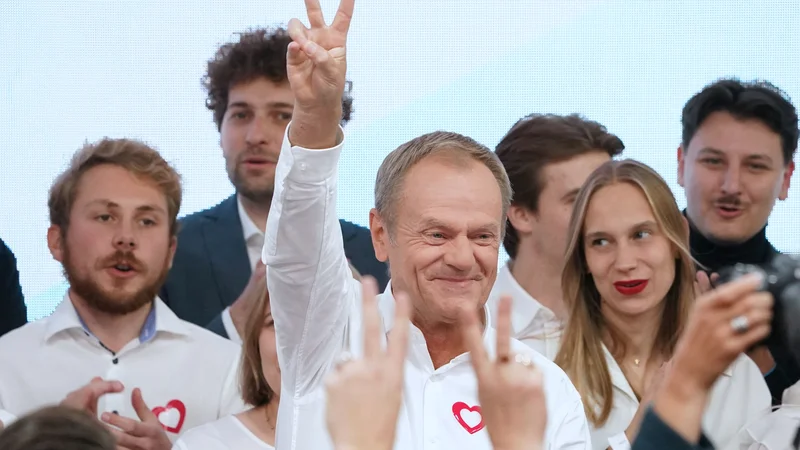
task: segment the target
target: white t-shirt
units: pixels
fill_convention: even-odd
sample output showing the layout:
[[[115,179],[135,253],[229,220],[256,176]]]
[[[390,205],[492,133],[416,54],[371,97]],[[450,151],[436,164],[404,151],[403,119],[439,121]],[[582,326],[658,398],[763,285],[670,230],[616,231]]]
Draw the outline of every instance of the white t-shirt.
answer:
[[[267,278],[282,378],[276,445],[281,450],[324,450],[333,448],[326,426],[324,379],[343,351],[349,351],[357,357],[361,355],[363,332],[361,286],[352,276],[343,248],[341,230],[336,213],[337,167],[342,145],[326,150],[309,150],[290,146],[286,134],[276,170],[275,190],[268,219],[263,258],[268,267]],[[479,411],[476,377],[466,352],[435,370],[423,334],[412,325],[408,354],[405,365],[403,397],[394,448],[399,450],[456,449],[490,450],[492,446]],[[589,428],[577,390],[559,367],[518,341],[512,340],[512,351],[529,355],[543,373],[548,417],[544,449],[590,449]],[[378,301],[383,321],[383,331],[389,333],[395,305],[390,284]],[[490,353],[495,352],[495,331],[487,325],[483,339]]]
[[[499,270],[487,304],[494,318],[502,295],[510,295],[513,299],[511,316],[512,336],[547,357],[551,361],[555,359],[560,345],[564,324],[551,310],[540,303],[521,287],[511,272],[510,268],[507,263]]]
[[[107,380],[118,380],[125,386],[124,393],[102,395],[98,403],[98,416],[104,412],[116,412],[122,416],[139,420],[131,404],[132,389],[140,387],[145,402],[158,416],[171,439],[175,440],[183,431],[245,409],[238,387],[239,346],[209,331],[179,319],[158,297],[140,335],[115,354],[103,347],[99,340],[86,330],[67,294],[62,302],[50,316],[28,324],[0,337],[0,410],[4,410],[17,418],[42,407],[60,403],[69,393],[84,386],[97,376]]]
[[[222,418],[214,422],[208,423],[192,429],[183,434],[173,446],[173,450],[274,450],[274,447],[266,443],[257,437],[233,414]]]
[[[762,416],[769,411],[771,404],[771,395],[760,371],[753,361],[743,353],[734,362],[718,379],[713,386],[709,398],[702,420],[702,428],[705,434],[718,450],[739,449],[739,432],[755,419]],[[603,450],[609,447],[609,438],[624,432],[629,425],[639,407],[639,403],[623,372],[609,351],[604,347],[607,362],[613,386],[613,403],[612,410],[606,423],[598,428],[592,427],[592,445],[595,450]]]

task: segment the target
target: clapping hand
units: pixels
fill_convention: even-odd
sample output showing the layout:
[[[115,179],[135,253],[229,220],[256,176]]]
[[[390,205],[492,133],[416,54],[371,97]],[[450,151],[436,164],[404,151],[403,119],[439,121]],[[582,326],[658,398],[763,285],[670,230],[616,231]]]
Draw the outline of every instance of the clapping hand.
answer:
[[[143,399],[140,389],[136,388],[132,393],[132,405],[140,421],[120,416],[116,414],[106,412],[102,414],[101,420],[112,427],[108,427],[117,440],[117,450],[170,450],[173,446],[157,417],[146,404]]]
[[[401,292],[395,295],[395,316],[386,351],[381,349],[382,335],[381,319],[376,301],[377,285],[373,278],[365,276],[362,281],[363,291],[364,359],[355,360],[346,355],[329,375],[326,384],[328,396],[327,405],[327,426],[336,449],[355,450],[387,450],[393,447],[403,388],[404,365],[409,341],[409,300]]]
[[[60,404],[64,406],[84,411],[93,417],[97,417],[97,405],[99,400],[103,395],[111,393],[119,393],[124,390],[124,386],[119,381],[109,380],[104,380],[100,377],[94,377],[88,384],[68,394]]]
[[[471,361],[478,379],[478,395],[481,406],[481,413],[494,449],[499,450],[517,450],[542,448],[547,418],[542,374],[526,354],[512,354],[510,346],[511,338],[511,298],[506,296],[501,298],[498,309],[498,316],[496,334],[496,357],[494,361],[490,360],[485,348],[479,320],[476,311],[471,310],[465,313],[463,319],[463,328],[465,343],[470,353]]]

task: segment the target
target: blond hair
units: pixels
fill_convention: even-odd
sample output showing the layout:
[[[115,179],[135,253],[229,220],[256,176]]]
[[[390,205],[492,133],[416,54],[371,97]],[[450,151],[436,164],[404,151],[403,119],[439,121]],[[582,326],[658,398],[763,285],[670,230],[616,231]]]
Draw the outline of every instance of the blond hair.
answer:
[[[593,172],[577,194],[568,230],[568,241],[562,278],[563,297],[569,309],[569,318],[555,363],[567,373],[582,397],[587,418],[597,427],[606,423],[612,409],[613,387],[603,348],[603,333],[607,332],[613,343],[609,349],[616,359],[624,357],[626,349],[620,332],[605,321],[601,311],[601,298],[588,270],[584,250],[584,235],[585,215],[592,196],[601,188],[620,183],[627,183],[639,188],[647,199],[659,226],[676,251],[675,278],[665,298],[665,308],[655,342],[655,350],[669,357],[673,352],[678,338],[685,326],[689,310],[695,295],[693,284],[695,277],[694,263],[688,247],[688,237],[683,216],[668,185],[654,170],[638,161],[628,160],[608,161]]]
[[[82,177],[89,169],[103,164],[116,165],[156,184],[166,197],[171,236],[176,236],[178,227],[177,216],[181,206],[182,192],[180,176],[156,150],[144,143],[136,140],[105,138],[95,143],[87,143],[73,156],[67,169],[57,177],[50,189],[48,204],[51,225],[59,226],[64,234],[69,225],[69,216],[77,194],[77,188]]]

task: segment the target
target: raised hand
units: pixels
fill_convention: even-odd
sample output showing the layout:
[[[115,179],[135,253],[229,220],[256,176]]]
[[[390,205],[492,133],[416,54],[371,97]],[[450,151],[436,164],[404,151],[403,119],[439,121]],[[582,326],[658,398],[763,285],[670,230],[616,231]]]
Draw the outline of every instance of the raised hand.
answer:
[[[387,450],[393,447],[403,388],[404,365],[409,339],[409,301],[405,295],[398,293],[396,299],[394,323],[389,335],[387,350],[381,350],[381,320],[376,301],[377,285],[373,278],[365,276],[362,282],[363,290],[364,358],[360,360],[344,359],[327,378],[326,385],[328,395],[327,408],[327,426],[335,448],[353,450]]]
[[[692,379],[700,384],[699,388],[709,389],[723,371],[741,354],[769,334],[772,315],[773,298],[769,293],[757,291],[762,281],[759,275],[751,274],[707,292],[696,300],[685,331],[679,341],[674,356],[674,364],[692,375]]]
[[[483,338],[477,313],[473,310],[465,311],[463,318],[463,330],[465,343],[470,353],[470,358],[478,379],[478,395],[483,419],[494,449],[505,450],[542,449],[547,418],[542,373],[534,366],[526,355],[512,354],[510,347],[511,325],[511,297],[505,296],[500,299],[498,310],[497,328],[496,359],[491,362],[484,346]]]
[[[99,377],[95,377],[86,385],[81,388],[70,393],[67,396],[60,404],[72,408],[84,411],[97,418],[97,405],[99,398],[106,394],[123,392],[124,388],[121,382],[112,380],[106,381]]]
[[[346,78],[346,41],[354,7],[354,0],[342,0],[333,22],[330,26],[326,25],[318,0],[305,0],[310,28],[305,27],[300,20],[294,18],[289,22],[288,31],[293,41],[288,45],[287,62],[287,73],[289,82],[295,97],[295,107],[289,136],[291,143],[308,148],[327,148],[335,145],[342,108],[341,104]]]
[[[140,389],[136,388],[132,393],[132,404],[140,421],[135,420],[110,413],[103,413],[100,420],[114,427],[108,427],[117,440],[117,450],[171,450],[172,444],[159,420],[146,404],[143,399]]]
[[[773,300],[771,294],[757,291],[763,281],[758,274],[749,274],[705,293],[697,299],[690,314],[686,328],[680,338],[660,388],[655,394],[654,410],[667,425],[689,442],[699,442],[701,422],[711,388],[719,376],[739,355],[769,334]]]

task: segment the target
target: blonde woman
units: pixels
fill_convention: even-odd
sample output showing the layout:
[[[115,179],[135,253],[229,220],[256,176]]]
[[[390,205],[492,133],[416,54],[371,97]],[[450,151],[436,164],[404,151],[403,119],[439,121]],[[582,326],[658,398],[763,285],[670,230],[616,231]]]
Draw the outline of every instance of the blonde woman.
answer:
[[[695,266],[688,250],[688,228],[669,187],[657,173],[645,165],[631,160],[609,162],[598,168],[589,178],[578,194],[569,226],[565,268],[562,277],[564,297],[571,312],[555,362],[563,368],[580,392],[592,430],[592,444],[595,449],[628,449],[655,388],[686,324],[690,308],[694,301]],[[742,354],[715,383],[703,419],[703,428],[717,448],[735,448],[737,432],[770,407],[770,394],[758,367]]]

